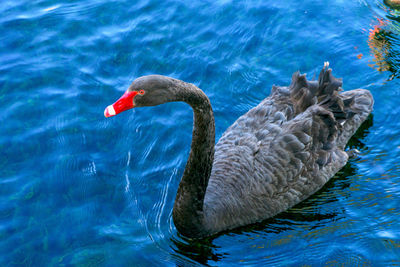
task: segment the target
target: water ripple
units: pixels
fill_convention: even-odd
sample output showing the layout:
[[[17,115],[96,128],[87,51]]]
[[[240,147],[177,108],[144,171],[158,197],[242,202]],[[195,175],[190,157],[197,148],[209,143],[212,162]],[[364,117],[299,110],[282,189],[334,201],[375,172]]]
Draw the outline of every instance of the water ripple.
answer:
[[[377,0],[343,1],[301,1],[294,5],[285,1],[134,1],[16,1],[4,0],[0,6],[0,29],[2,33],[0,46],[0,237],[1,265],[128,265],[149,266],[168,265],[219,266],[256,265],[291,266],[349,265],[386,266],[399,264],[399,211],[397,204],[400,198],[399,83],[399,34],[398,11]],[[345,90],[362,87],[370,90],[376,99],[373,115],[348,146],[361,150],[359,158],[352,160],[322,189],[309,199],[272,219],[202,240],[190,240],[178,235],[172,219],[173,202],[190,149],[193,115],[189,105],[172,103],[152,108],[133,109],[110,119],[103,118],[103,109],[120,97],[135,77],[154,73],[167,75],[196,84],[209,96],[214,109],[217,140],[229,125],[268,95],[273,84],[288,86],[292,72],[299,70],[312,78],[319,70],[323,61],[330,61],[336,76],[343,77]]]

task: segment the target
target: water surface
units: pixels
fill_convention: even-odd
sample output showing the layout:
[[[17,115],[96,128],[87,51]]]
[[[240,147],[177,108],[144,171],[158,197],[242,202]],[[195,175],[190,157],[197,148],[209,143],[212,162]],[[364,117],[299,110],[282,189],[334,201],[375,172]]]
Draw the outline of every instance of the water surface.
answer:
[[[400,266],[400,116],[400,37],[399,12],[388,7],[381,1],[274,1],[160,1],[150,0],[128,1],[121,0],[63,1],[17,1],[3,0],[0,9],[0,166],[0,265],[57,266],[73,265],[96,266],[149,266],[200,265],[223,266],[241,265],[302,266]],[[229,124],[269,95],[272,84],[289,85],[292,72],[299,70],[313,79],[325,61],[329,61],[335,75],[343,78],[345,90],[365,88],[371,91],[375,99],[374,113],[349,144],[361,152],[358,158],[350,161],[323,189],[306,201],[284,213],[262,223],[238,229],[202,241],[190,241],[179,236],[170,217],[174,199],[190,148],[192,115],[190,107],[180,102],[130,111],[107,120],[103,116],[103,109],[118,98],[136,77],[149,74],[164,74],[196,84],[209,96],[215,112],[217,141]]]

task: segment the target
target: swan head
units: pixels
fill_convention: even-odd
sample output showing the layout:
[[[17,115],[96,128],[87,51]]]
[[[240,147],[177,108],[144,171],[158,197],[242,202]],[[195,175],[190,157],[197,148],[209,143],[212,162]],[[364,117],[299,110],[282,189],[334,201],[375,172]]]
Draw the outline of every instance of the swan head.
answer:
[[[150,75],[148,76],[143,76],[134,80],[127,90],[114,104],[110,105],[105,109],[104,113],[105,117],[109,117],[114,116],[122,112],[130,109],[136,107],[150,106],[154,106],[162,104],[167,102],[176,101],[176,88],[174,85],[176,84],[177,80],[165,76],[157,75]]]

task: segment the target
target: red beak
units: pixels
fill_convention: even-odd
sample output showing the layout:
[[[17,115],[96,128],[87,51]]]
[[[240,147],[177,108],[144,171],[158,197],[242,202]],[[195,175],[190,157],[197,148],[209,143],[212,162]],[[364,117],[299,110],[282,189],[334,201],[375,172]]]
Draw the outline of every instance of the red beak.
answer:
[[[134,98],[138,93],[137,91],[133,91],[131,92],[127,91],[113,104],[108,106],[104,111],[104,116],[107,117],[107,118],[118,114],[129,109],[133,108],[134,106],[133,102]]]

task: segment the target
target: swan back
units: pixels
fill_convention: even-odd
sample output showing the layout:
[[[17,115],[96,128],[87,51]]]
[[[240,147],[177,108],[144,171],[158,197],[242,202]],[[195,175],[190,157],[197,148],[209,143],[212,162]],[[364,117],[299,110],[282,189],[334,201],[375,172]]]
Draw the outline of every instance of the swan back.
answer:
[[[372,96],[367,90],[359,89],[341,93],[342,80],[334,78],[330,70],[323,69],[317,81],[307,81],[306,77],[297,73],[293,74],[291,86],[285,87],[273,87],[271,95],[254,108],[242,116],[230,127],[224,133],[216,146],[213,166],[204,201],[204,224],[208,232],[213,233],[264,220],[297,204],[317,191],[338,171],[347,163],[348,155],[343,149],[348,141],[372,110],[373,102]]]

